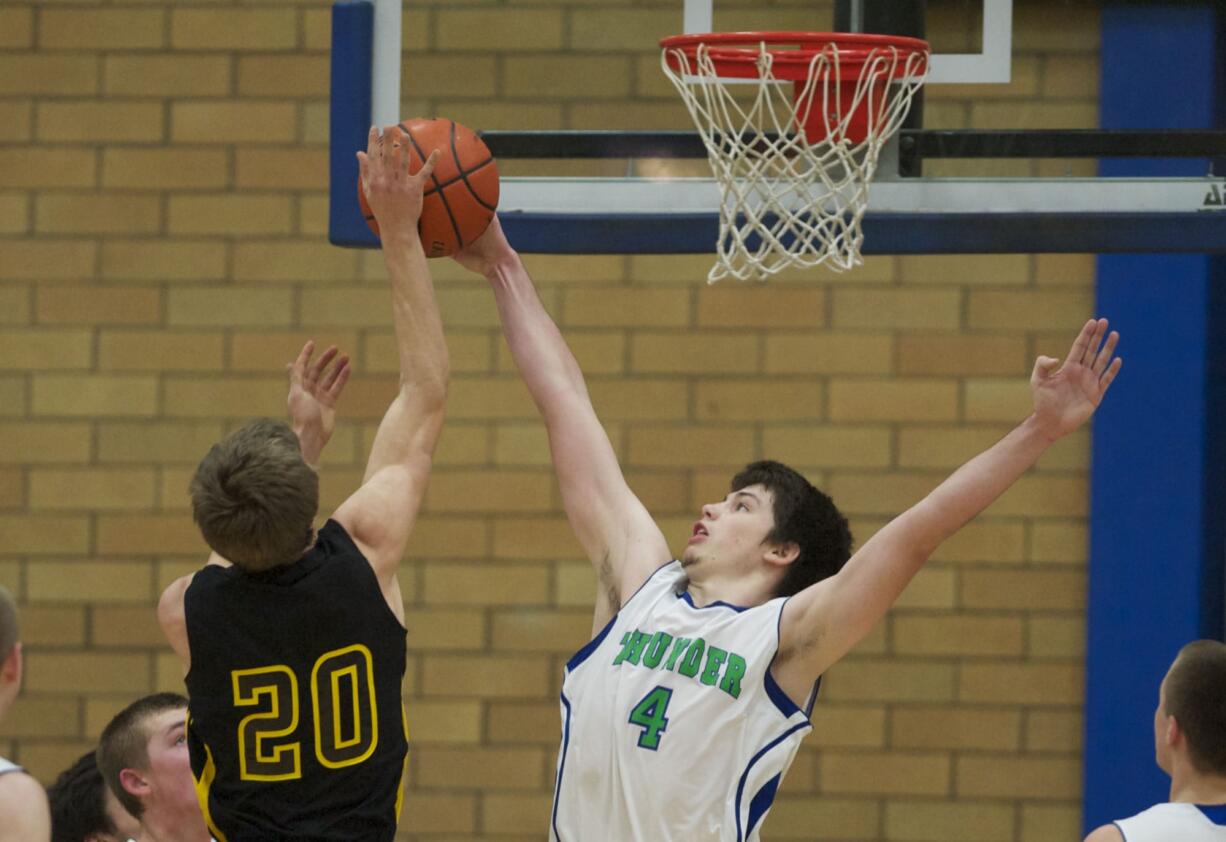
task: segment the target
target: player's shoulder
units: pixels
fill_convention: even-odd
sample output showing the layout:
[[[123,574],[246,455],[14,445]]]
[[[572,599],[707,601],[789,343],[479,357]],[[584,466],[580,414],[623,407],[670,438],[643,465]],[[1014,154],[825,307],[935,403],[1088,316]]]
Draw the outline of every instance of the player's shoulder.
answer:
[[[188,588],[194,579],[195,573],[189,573],[174,580],[165,588],[159,600],[157,608],[157,617],[164,627],[168,622],[181,621],[184,615],[184,598]]]
[[[652,563],[641,565],[638,569],[622,578],[620,590],[622,594],[621,607],[628,608],[632,602],[639,604],[656,600],[664,593],[674,593],[684,580],[684,575],[680,560],[671,559],[660,564],[658,560]]]
[[[11,770],[0,774],[0,797],[10,798],[15,794],[34,792],[43,792],[41,785],[27,772],[21,766],[9,766],[5,764]]]
[[[31,833],[36,833],[38,829],[46,827],[49,822],[48,802],[45,791],[39,782],[23,770],[15,770],[0,775],[0,815],[5,817],[4,825],[11,828],[25,830]]]
[[[1112,823],[1098,827],[1085,838],[1084,842],[1124,842],[1124,838],[1118,827]]]

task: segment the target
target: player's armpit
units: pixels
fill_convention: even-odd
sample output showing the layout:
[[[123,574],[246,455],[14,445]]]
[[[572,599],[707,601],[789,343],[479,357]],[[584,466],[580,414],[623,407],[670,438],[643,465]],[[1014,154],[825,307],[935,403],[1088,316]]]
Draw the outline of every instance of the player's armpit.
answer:
[[[50,838],[50,818],[47,797],[41,785],[31,775],[15,772],[0,776],[0,842],[47,842]]]
[[[784,607],[780,622],[780,635],[779,648],[771,667],[771,673],[779,687],[799,706],[804,706],[815,682],[838,658],[831,653],[833,577],[812,585],[790,598]]]

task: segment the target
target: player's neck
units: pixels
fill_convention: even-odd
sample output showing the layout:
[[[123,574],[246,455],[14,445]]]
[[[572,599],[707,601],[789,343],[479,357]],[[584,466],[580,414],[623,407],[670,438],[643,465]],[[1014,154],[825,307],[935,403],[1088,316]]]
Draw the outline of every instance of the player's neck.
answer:
[[[1169,801],[1175,803],[1188,803],[1206,805],[1217,805],[1226,804],[1226,776],[1206,775],[1199,772],[1186,760],[1175,764],[1172,770],[1171,787]]]
[[[699,581],[689,580],[687,587],[691,602],[697,607],[701,608],[716,602],[720,602],[740,607],[751,607],[763,604],[773,597],[773,586],[756,576],[701,578]]]

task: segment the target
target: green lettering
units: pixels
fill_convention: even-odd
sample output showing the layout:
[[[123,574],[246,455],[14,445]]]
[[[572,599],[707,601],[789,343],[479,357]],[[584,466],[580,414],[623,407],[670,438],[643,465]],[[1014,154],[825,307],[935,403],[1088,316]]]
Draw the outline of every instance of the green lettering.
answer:
[[[648,633],[635,630],[633,639],[628,646],[628,651],[624,660],[633,664],[638,664],[644,648],[651,638]]]
[[[613,665],[618,665],[627,658],[630,651],[634,633],[628,630],[623,636],[621,640],[622,650],[613,661]]]
[[[684,652],[691,642],[689,638],[680,638],[675,641],[672,650],[666,663],[664,669],[672,672],[680,655]]]
[[[699,638],[694,640],[690,646],[685,658],[678,669],[678,672],[682,675],[693,678],[698,673],[705,647],[705,641]]]
[[[656,687],[641,700],[631,712],[629,722],[644,729],[638,740],[638,746],[645,749],[657,750],[661,739],[660,735],[666,731],[668,722],[666,714],[673,690],[662,687]]]
[[[734,698],[739,698],[741,680],[744,676],[747,668],[745,660],[739,655],[735,653],[728,653],[728,662],[719,688]]]
[[[642,658],[642,665],[649,668],[657,668],[668,649],[669,645],[672,641],[672,636],[664,632],[657,632],[651,639],[650,645],[647,649]]]
[[[701,676],[701,683],[710,686],[714,686],[719,676],[720,668],[727,658],[728,652],[718,647],[712,646],[707,649],[707,657],[706,666]]]
[[[634,664],[638,664],[644,647],[652,637],[646,633],[637,630],[624,634],[621,642],[623,647],[621,651],[612,664],[617,665],[624,661],[627,661]]]

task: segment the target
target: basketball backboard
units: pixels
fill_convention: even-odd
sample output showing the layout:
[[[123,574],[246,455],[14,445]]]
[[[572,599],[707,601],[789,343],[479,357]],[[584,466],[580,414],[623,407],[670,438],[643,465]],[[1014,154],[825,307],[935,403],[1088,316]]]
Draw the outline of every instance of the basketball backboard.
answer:
[[[488,49],[498,62],[474,62],[474,68],[502,74],[497,84],[480,83],[511,106],[533,84],[557,89],[558,107],[532,109],[524,120],[507,107],[430,95],[437,82],[413,71],[415,52],[402,51],[399,36],[427,26],[438,39],[458,37],[438,21],[416,18],[413,3],[388,2],[338,4],[334,9],[332,243],[362,247],[376,246],[354,203],[352,150],[363,144],[369,123],[390,124],[423,108],[448,108],[446,116],[476,124],[499,161],[503,179],[500,215],[509,235],[524,252],[690,253],[714,250],[719,196],[682,105],[659,72],[658,37],[683,31],[765,29],[862,30],[924,35],[932,42],[933,57],[924,95],[876,174],[865,220],[864,253],[1098,251],[1217,251],[1226,243],[1226,181],[1213,178],[1210,159],[1224,154],[1221,134],[1180,135],[1155,125],[1150,134],[1101,134],[1090,74],[1097,75],[1097,42],[1038,43],[1012,0],[841,0],[825,3],[724,8],[717,0],[681,0],[673,7],[636,10],[634,31],[613,28],[600,6],[561,22],[558,32],[527,34],[522,45],[510,37]],[[1096,159],[1153,155],[1186,157],[1182,167],[1160,177],[1099,177]],[[575,58],[531,59],[532,45],[568,39]],[[474,7],[462,13],[472,18],[503,15],[492,26],[509,25],[508,12]],[[1046,108],[1027,101],[1050,91],[1058,104]],[[985,105],[966,105],[974,91],[986,92]]]

